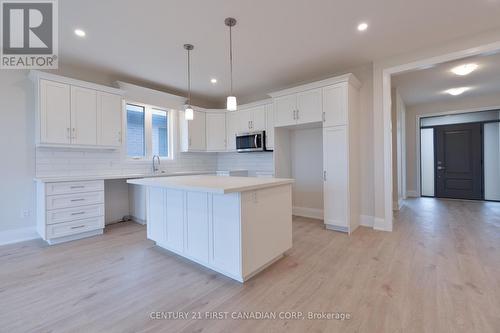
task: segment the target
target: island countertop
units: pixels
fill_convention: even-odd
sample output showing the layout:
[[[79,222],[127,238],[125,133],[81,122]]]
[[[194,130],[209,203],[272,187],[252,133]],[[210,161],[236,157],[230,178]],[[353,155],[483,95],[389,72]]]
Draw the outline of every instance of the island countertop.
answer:
[[[294,183],[294,179],[278,178],[239,177],[207,175],[198,175],[194,176],[162,177],[151,178],[133,179],[127,180],[127,183],[138,185],[169,188],[205,192],[223,194],[238,192],[242,192],[290,184]]]

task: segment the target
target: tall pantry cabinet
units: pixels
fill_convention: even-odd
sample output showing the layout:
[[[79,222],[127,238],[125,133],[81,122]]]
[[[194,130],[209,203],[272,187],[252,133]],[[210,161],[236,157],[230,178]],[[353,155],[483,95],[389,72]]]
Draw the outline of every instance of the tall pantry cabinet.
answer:
[[[323,219],[327,229],[351,233],[359,226],[360,214],[360,186],[359,179],[360,175],[359,156],[359,93],[360,83],[354,75],[348,74],[280,91],[270,94],[274,102],[275,124],[276,130],[275,157],[274,155],[276,177],[291,177],[290,162],[292,152],[289,143],[289,132],[295,129],[317,127],[322,128],[323,151],[323,200]]]

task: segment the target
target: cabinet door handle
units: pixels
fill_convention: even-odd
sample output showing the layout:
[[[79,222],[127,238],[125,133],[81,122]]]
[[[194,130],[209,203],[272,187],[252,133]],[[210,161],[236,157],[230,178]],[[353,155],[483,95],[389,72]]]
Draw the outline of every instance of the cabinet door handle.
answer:
[[[70,139],[71,139],[71,136],[70,129],[68,126],[67,131],[67,138]]]
[[[191,147],[192,143],[192,141],[190,137],[188,140],[188,146]]]
[[[323,173],[323,180],[326,181],[326,169]]]
[[[71,213],[72,216],[78,215],[82,215],[86,213],[84,212],[74,212],[76,213]]]
[[[293,110],[293,120],[296,120],[296,110]]]
[[[85,199],[83,198],[79,198],[81,199],[71,199],[71,202],[85,201]]]
[[[325,122],[326,122],[326,117],[325,112],[322,112],[322,121]]]
[[[73,186],[70,186],[71,189],[79,189],[86,188],[84,187],[86,186],[82,185],[75,186],[77,185]]]
[[[85,225],[81,225],[79,226],[74,226],[70,228],[72,229],[77,229],[85,227]]]
[[[297,114],[297,119],[298,121],[300,117],[299,114],[299,110],[296,110]]]
[[[73,136],[72,134],[72,139],[76,139],[77,135],[76,132],[76,128],[72,128],[72,130]]]

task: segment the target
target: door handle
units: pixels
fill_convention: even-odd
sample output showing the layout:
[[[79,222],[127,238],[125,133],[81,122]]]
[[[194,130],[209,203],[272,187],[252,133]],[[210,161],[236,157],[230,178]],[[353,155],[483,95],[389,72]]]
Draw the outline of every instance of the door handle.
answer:
[[[441,166],[437,166],[437,170],[442,170],[447,169],[445,167]]]

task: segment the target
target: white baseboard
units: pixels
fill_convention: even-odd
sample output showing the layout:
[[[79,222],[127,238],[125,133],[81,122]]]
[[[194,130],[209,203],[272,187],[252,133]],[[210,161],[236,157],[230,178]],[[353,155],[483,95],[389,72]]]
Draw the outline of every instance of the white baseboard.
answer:
[[[40,238],[36,230],[36,227],[24,227],[26,228],[21,228],[10,230],[0,232],[0,245],[3,245],[16,243],[29,240]]]
[[[360,225],[366,227],[373,227],[374,225],[374,217],[372,216],[364,215],[360,215]]]
[[[403,203],[403,199],[399,199],[398,201],[393,201],[393,211],[399,211],[402,207]]]
[[[418,192],[413,190],[408,190],[406,194],[406,196],[411,198],[415,198],[419,197]]]
[[[324,215],[322,209],[318,209],[294,206],[292,209],[292,214],[298,216],[315,219],[318,219],[323,220]]]
[[[387,224],[384,218],[380,218],[376,217],[374,219],[374,225],[373,227],[375,230],[382,231],[392,232],[392,225]]]

